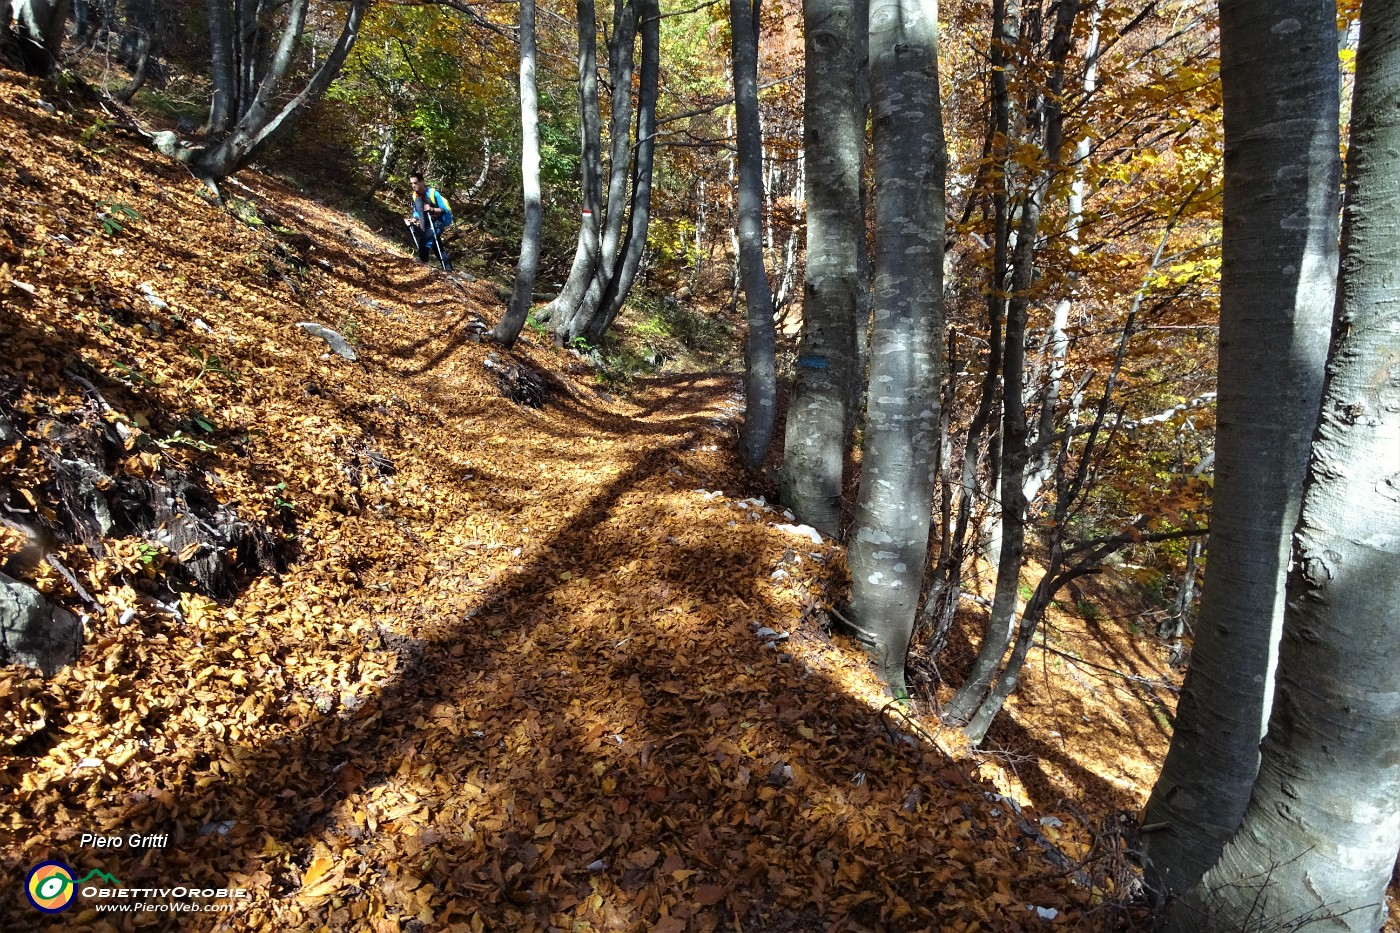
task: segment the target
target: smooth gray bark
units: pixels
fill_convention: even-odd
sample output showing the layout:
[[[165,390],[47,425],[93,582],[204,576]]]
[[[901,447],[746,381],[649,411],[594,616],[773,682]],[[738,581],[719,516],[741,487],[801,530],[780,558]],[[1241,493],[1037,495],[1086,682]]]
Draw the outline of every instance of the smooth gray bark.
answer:
[[[852,578],[852,617],[867,650],[897,697],[905,694],[904,666],[913,629],[927,553],[942,360],[945,147],[938,81],[937,0],[872,0],[869,9],[870,99],[874,142],[875,286],[864,454],[854,533],[848,554]]]
[[[740,275],[746,299],[745,380],[745,415],[740,441],[741,458],[750,470],[757,469],[765,459],[770,443],[776,412],[775,332],[772,299],[764,263],[762,217],[763,195],[762,144],[757,86],[759,11],[754,0],[731,0],[732,70],[734,84],[737,131],[737,190]]]
[[[592,281],[598,260],[602,201],[601,182],[601,130],[596,58],[597,32],[594,0],[577,0],[576,7],[578,23],[578,75],[581,154],[580,160],[581,220],[575,254],[568,278],[561,292],[546,308],[541,317],[552,321],[557,335],[565,342],[572,336],[565,329]]]
[[[1400,138],[1400,10],[1394,3],[1364,3],[1350,142],[1341,278],[1326,386],[1290,570],[1276,694],[1257,779],[1242,825],[1219,860],[1171,917],[1176,930],[1204,928],[1375,931],[1386,920],[1385,896],[1400,844],[1400,372],[1400,281],[1394,272],[1400,265],[1400,177],[1395,160]],[[1321,81],[1323,91],[1335,96],[1335,86]]]
[[[256,92],[244,103],[245,95],[240,94],[239,105],[241,110],[231,132],[208,148],[182,151],[178,155],[199,175],[213,179],[224,178],[242,166],[257,148],[286,124],[296,114],[320,98],[338,73],[358,36],[359,28],[368,5],[368,0],[351,0],[345,25],[336,43],[300,90],[279,106],[285,92],[282,86],[300,45],[305,24],[308,0],[292,0],[281,37],[268,69],[259,79]],[[220,94],[216,86],[215,99]]]
[[[643,242],[631,250],[627,241],[638,227],[635,205],[642,200],[650,207],[652,140],[638,133],[636,156],[631,145],[631,77],[636,43],[638,14],[645,18],[644,4],[620,0],[615,9],[613,36],[609,46],[609,68],[613,83],[609,122],[610,158],[608,209],[602,219],[591,217],[598,241],[591,252],[577,252],[568,282],[550,308],[555,312],[554,339],[562,344],[579,337],[596,344],[616,316],[610,300],[624,301],[637,270],[641,257],[648,217],[640,217]],[[650,84],[651,114],[643,113],[649,85],[643,76],[643,87],[638,95],[637,121],[655,123],[655,80]],[[627,169],[633,178],[633,211],[627,213]],[[591,122],[598,123],[598,88],[594,84]],[[649,188],[643,193],[637,192],[637,180],[643,176]],[[597,163],[594,172],[602,179],[602,164]],[[594,145],[597,154],[602,152],[601,140]],[[645,145],[645,165],[641,164]]]
[[[4,5],[5,21],[0,28],[8,28],[12,19],[21,60],[26,73],[42,77],[50,75],[57,67],[70,8],[69,0],[10,0]]]
[[[205,133],[221,135],[231,130],[235,122],[237,110],[237,77],[234,48],[234,21],[227,0],[208,0],[208,15],[211,49],[211,105],[205,128]]]
[[[599,341],[619,314],[640,269],[649,227],[656,129],[656,114],[659,92],[660,44],[660,12],[657,0],[638,0],[638,12],[641,19],[642,55],[637,112],[637,144],[633,167],[631,208],[620,258],[605,288],[598,310],[583,332],[590,343]]]
[[[556,329],[556,339],[564,343],[579,336],[593,343],[601,337],[604,295],[618,271],[618,255],[626,220],[628,168],[632,166],[631,126],[632,94],[631,90],[636,39],[637,9],[634,3],[620,1],[615,9],[614,32],[609,44],[609,65],[612,88],[609,125],[610,147],[609,181],[605,208],[600,227],[600,244],[589,279],[577,304],[571,309],[562,309]]]
[[[855,369],[860,258],[866,250],[861,171],[866,135],[865,69],[867,61],[868,10],[866,0],[806,0],[803,6],[806,50],[804,148],[811,175],[807,182],[807,247],[800,337],[795,378],[786,421],[781,499],[804,522],[832,537],[838,533],[852,381],[861,376]]]
[[[1240,824],[1259,763],[1259,744],[1268,714],[1291,531],[1296,527],[1311,434],[1318,414],[1336,276],[1339,163],[1338,67],[1334,8],[1301,0],[1232,0],[1221,7],[1221,65],[1224,108],[1224,227],[1218,371],[1217,435],[1209,565],[1205,574],[1192,659],[1178,706],[1172,744],[1144,813],[1144,825],[1162,828],[1144,834],[1150,885],[1178,893],[1196,883]]]
[[[513,346],[523,327],[531,307],[531,298],[539,260],[542,217],[540,173],[540,157],[536,69],[535,0],[521,0],[519,19],[519,91],[522,131],[522,155],[521,160],[524,215],[521,249],[511,301],[506,313],[491,335],[495,341],[507,347]]]
[[[599,264],[595,272],[596,287],[602,288],[614,274],[624,228],[623,223],[628,202],[628,181],[631,164],[632,82],[637,29],[637,5],[631,0],[616,0],[613,34],[609,44],[609,76],[612,87],[609,124],[610,150],[609,176]]]

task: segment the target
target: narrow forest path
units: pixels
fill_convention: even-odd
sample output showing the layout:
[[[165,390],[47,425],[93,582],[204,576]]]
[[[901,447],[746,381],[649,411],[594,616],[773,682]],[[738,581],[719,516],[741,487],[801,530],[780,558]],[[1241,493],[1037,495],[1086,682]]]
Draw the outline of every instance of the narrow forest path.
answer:
[[[1004,930],[1111,927],[1118,916],[1042,855],[1020,827],[1056,835],[1057,820],[1017,814],[891,708],[854,645],[833,642],[820,623],[822,588],[839,571],[839,555],[754,498],[732,454],[738,380],[730,374],[673,373],[639,383],[625,400],[603,391],[576,358],[529,341],[510,354],[479,339],[500,306],[489,283],[437,274],[343,215],[253,171],[230,188],[232,211],[203,202],[190,177],[108,126],[92,142],[81,106],[43,107],[36,83],[0,83],[0,128],[9,143],[0,178],[15,196],[0,203],[3,322],[0,338],[0,506],[71,531],[105,493],[118,520],[91,543],[59,534],[25,579],[87,619],[82,658],[47,681],[27,668],[0,668],[0,710],[11,725],[0,752],[0,929],[34,929],[734,931]],[[199,500],[273,531],[284,566],[211,544],[239,589],[221,603],[176,585],[207,547],[164,548],[157,529],[126,528],[117,490],[161,490],[182,483],[178,509]],[[87,895],[46,927],[20,893],[27,869],[48,858],[133,888],[245,888],[249,896],[224,914],[113,914]],[[296,326],[306,320],[341,330],[357,346],[357,361],[342,359]],[[60,494],[71,458],[81,454],[101,478],[81,496]],[[84,835],[142,839],[142,844],[101,847]],[[11,533],[0,558],[23,556]]]

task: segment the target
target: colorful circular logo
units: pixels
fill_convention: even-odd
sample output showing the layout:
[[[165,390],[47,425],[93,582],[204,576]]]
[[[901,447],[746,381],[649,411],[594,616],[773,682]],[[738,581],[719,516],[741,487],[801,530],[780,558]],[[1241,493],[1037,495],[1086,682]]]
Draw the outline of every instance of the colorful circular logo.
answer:
[[[30,870],[27,877],[25,890],[30,903],[37,909],[46,913],[58,913],[70,906],[75,899],[76,887],[73,871],[66,864],[55,861],[47,861],[37,865]]]

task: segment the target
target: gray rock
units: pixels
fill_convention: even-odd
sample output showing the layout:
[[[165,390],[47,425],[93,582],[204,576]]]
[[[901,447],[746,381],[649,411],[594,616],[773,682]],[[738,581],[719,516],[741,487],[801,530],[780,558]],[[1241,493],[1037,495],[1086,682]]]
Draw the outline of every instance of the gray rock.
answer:
[[[151,143],[155,149],[169,158],[177,158],[181,148],[178,137],[173,131],[163,131],[154,134],[150,138]]]
[[[300,322],[296,325],[309,334],[325,340],[333,352],[345,359],[351,361],[357,361],[358,357],[355,351],[344,337],[335,331],[313,322]]]
[[[81,653],[83,634],[81,622],[64,609],[51,605],[36,589],[0,573],[0,664],[21,664],[41,670],[46,677],[50,677],[63,667],[75,662]]]
[[[143,283],[139,286],[139,290],[143,298],[156,309],[164,310],[169,308],[168,303],[158,295],[148,283]]]

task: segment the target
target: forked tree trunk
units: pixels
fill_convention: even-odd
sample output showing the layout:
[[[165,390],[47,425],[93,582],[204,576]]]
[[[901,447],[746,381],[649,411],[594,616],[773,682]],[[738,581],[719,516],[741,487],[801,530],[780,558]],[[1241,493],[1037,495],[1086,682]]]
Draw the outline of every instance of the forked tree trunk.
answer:
[[[536,74],[535,1],[521,0],[519,26],[520,61],[519,66],[519,89],[522,131],[522,179],[524,218],[520,255],[511,302],[506,313],[492,333],[493,339],[507,348],[512,347],[521,332],[531,307],[531,298],[539,259],[542,218],[540,176],[540,157]]]
[[[1017,610],[1024,553],[1028,504],[1025,498],[1025,473],[1029,455],[1024,397],[1025,338],[1041,211],[1052,185],[1062,170],[1060,151],[1063,139],[1063,114],[1060,102],[1067,59],[1079,0],[1060,0],[1048,61],[1053,69],[1048,89],[1030,107],[1032,118],[1043,121],[1042,166],[1029,185],[1021,209],[1019,228],[1012,260],[1011,296],[1008,304],[1003,359],[1003,450],[1000,469],[1001,537],[993,602],[977,658],[965,681],[945,708],[944,717],[947,722],[970,725],[969,733],[979,742],[985,730],[970,722],[996,680],[1006,653],[1018,628]]]
[[[804,522],[832,537],[838,532],[852,380],[860,377],[855,365],[860,256],[865,252],[865,227],[861,196],[861,170],[866,134],[865,90],[860,79],[867,59],[868,10],[866,0],[806,0],[804,7],[806,54],[806,104],[810,117],[804,121],[804,152],[811,169],[807,185],[807,246],[801,331],[794,386],[787,410],[781,500]]]
[[[609,47],[609,71],[613,85],[609,120],[610,164],[606,208],[599,223],[599,243],[580,291],[563,294],[556,300],[555,340],[565,344],[576,337],[597,341],[590,334],[601,335],[604,295],[618,270],[618,255],[626,220],[628,168],[632,165],[630,126],[632,106],[631,88],[636,40],[637,3],[620,0],[615,10],[613,35]],[[563,303],[575,293],[579,298],[570,305]],[[600,163],[595,170],[601,179],[602,167]]]
[[[631,91],[636,33],[636,5],[632,2],[619,2],[615,10],[614,31],[609,47],[609,69],[613,87],[611,99],[609,177],[605,209],[601,220],[599,248],[590,278],[578,303],[571,309],[562,309],[556,328],[556,339],[565,342],[579,336],[594,343],[597,338],[587,336],[592,332],[601,335],[601,320],[604,293],[617,270],[618,255],[626,220],[628,168],[632,165],[630,127],[632,104]]]
[[[580,159],[581,219],[575,254],[569,275],[559,294],[546,308],[540,317],[552,321],[557,334],[567,324],[590,285],[598,259],[602,200],[601,185],[601,133],[596,56],[597,34],[594,0],[577,0],[578,74],[581,153]]]
[[[609,130],[610,140],[609,175],[599,263],[595,271],[595,287],[601,289],[614,274],[623,235],[628,197],[628,184],[631,162],[632,85],[637,28],[637,6],[634,0],[616,0],[613,34],[609,44],[609,77],[612,84]]]
[[[1338,64],[1334,9],[1308,0],[1236,0],[1221,7],[1221,69],[1224,109],[1224,214],[1215,475],[1210,548],[1190,666],[1180,698],[1171,746],[1144,813],[1144,825],[1163,827],[1144,834],[1150,885],[1178,893],[1196,883],[1240,824],[1259,763],[1259,744],[1268,714],[1291,533],[1296,525],[1311,436],[1317,417],[1335,287],[1339,172]]]
[[[1368,0],[1363,4],[1349,158],[1341,279],[1326,385],[1290,571],[1275,699],[1257,778],[1242,825],[1216,864],[1172,915],[1175,929],[1377,930],[1386,918],[1385,895],[1400,844],[1400,523],[1400,284],[1394,272],[1400,264],[1400,176],[1394,159],[1400,144],[1400,6]],[[1318,89],[1335,100],[1330,75]]]
[[[993,213],[993,250],[987,290],[988,355],[977,406],[965,434],[959,481],[955,528],[938,568],[936,618],[932,625],[932,645],[940,650],[955,620],[970,537],[978,526],[973,520],[981,487],[979,476],[984,442],[988,429],[995,424],[997,392],[1000,382],[1003,345],[1002,337],[1006,302],[1004,297],[1009,235],[1007,171],[1011,148],[1009,82],[1017,63],[1010,49],[1019,34],[1020,0],[992,0],[991,91],[992,118],[987,148],[994,163],[989,175]]]
[[[207,149],[179,151],[178,157],[189,163],[196,174],[212,179],[224,178],[239,168],[259,146],[280,129],[299,111],[319,100],[337,74],[357,38],[368,0],[351,0],[345,25],[337,42],[300,91],[278,107],[286,90],[282,86],[292,65],[301,40],[307,14],[308,0],[291,0],[284,29],[268,70],[260,78],[256,92],[248,99],[240,93],[240,112],[230,132]],[[217,83],[214,91],[216,104],[220,93]]]
[[[906,695],[904,667],[914,623],[926,558],[931,505],[933,449],[937,438],[942,345],[945,150],[938,78],[937,0],[871,0],[869,11],[870,95],[874,143],[875,281],[864,455],[855,529],[848,555],[852,579],[852,619],[867,650],[897,697]]]
[[[130,101],[146,81],[153,47],[156,24],[155,0],[127,0],[125,7],[125,26],[121,46],[123,59],[132,73],[132,78],[117,94],[117,99],[125,103]]]
[[[600,306],[584,332],[586,339],[596,343],[616,319],[640,270],[649,226],[659,86],[660,46],[660,12],[657,0],[638,0],[638,14],[641,20],[642,54],[637,113],[637,147],[633,162],[632,199],[626,234],[614,272],[605,286]]]
[[[757,84],[759,26],[760,9],[755,0],[730,0],[732,63],[737,123],[739,264],[746,301],[745,378],[745,414],[740,443],[742,459],[750,471],[760,467],[769,449],[776,410],[775,335],[772,299],[764,263],[762,218],[763,196],[763,159]]]

